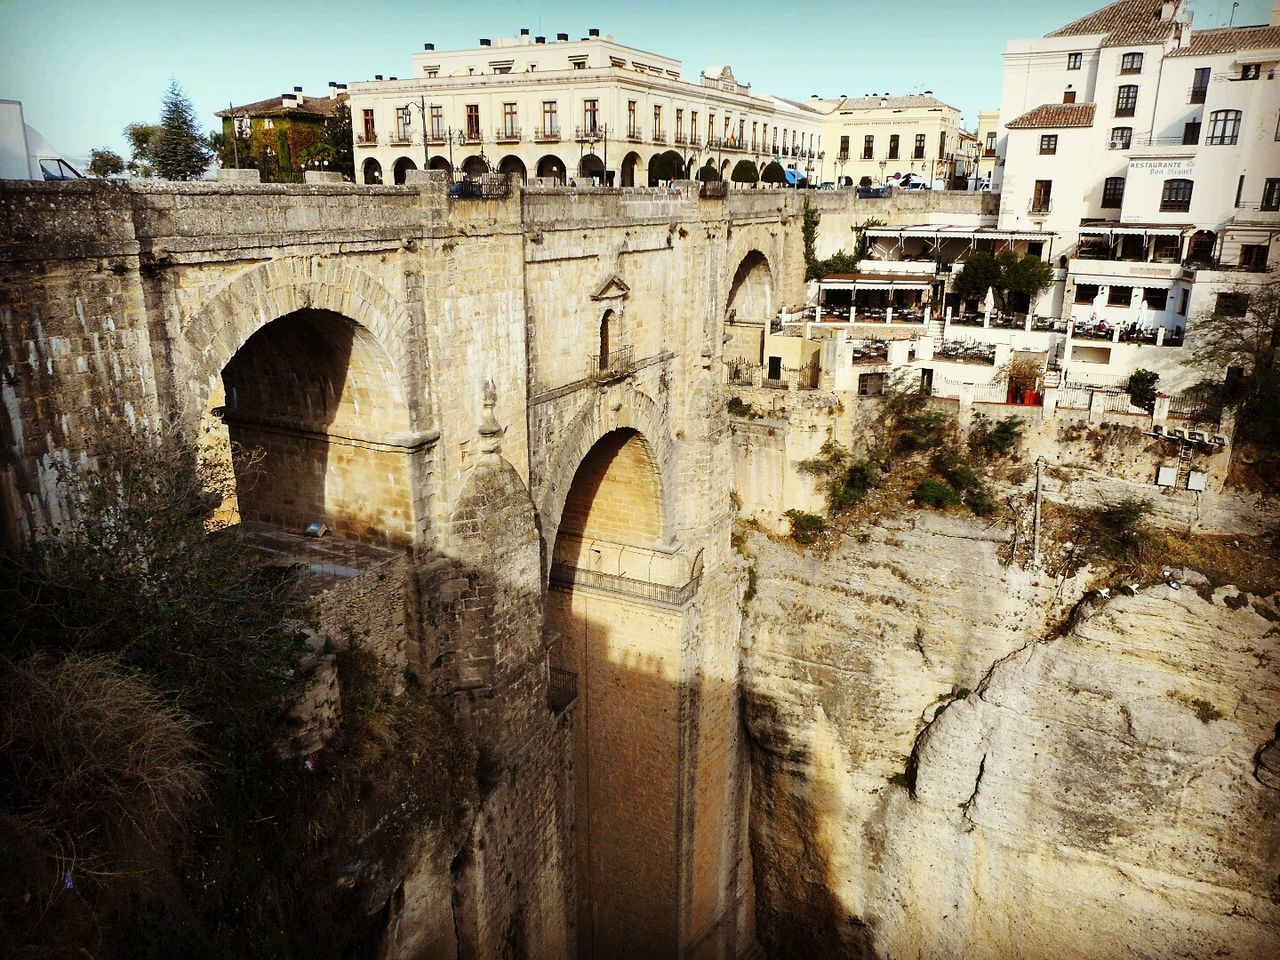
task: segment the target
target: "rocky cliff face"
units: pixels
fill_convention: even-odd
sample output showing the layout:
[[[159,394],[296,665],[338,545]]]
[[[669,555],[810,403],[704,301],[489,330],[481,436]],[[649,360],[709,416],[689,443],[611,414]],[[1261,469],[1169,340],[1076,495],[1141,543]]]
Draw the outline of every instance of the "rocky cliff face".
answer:
[[[1079,602],[1085,584],[1001,563],[1000,543],[1008,536],[977,521],[913,512],[847,539],[825,560],[753,534],[746,541],[757,569],[757,590],[744,631],[745,715],[753,746],[752,840],[760,936],[771,957],[854,956],[906,958],[983,957],[1262,957],[1280,952],[1280,763],[1273,743],[1280,714],[1280,616],[1272,604],[1225,587],[1213,590],[1193,572],[1179,590],[1162,582],[1125,596]]]

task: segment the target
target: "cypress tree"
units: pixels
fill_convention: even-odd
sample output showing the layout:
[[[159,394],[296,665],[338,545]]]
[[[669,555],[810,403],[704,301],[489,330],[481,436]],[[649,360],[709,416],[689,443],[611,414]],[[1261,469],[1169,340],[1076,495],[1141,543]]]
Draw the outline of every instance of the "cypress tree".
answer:
[[[204,173],[212,158],[212,152],[197,125],[193,106],[175,80],[171,80],[163,102],[160,134],[155,149],[155,165],[157,173],[166,180],[189,180],[198,178]]]

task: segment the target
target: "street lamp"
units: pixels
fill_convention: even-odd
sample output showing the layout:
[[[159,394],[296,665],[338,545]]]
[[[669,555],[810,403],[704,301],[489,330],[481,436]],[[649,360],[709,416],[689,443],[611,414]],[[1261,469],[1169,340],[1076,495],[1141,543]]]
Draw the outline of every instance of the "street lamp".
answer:
[[[408,111],[412,108],[416,108],[419,112],[421,125],[424,154],[423,170],[429,169],[429,140],[427,132],[427,106],[425,102],[425,95],[419,97],[418,102],[410,101],[401,109]]]
[[[603,143],[602,160],[603,167],[602,176],[602,186],[608,186],[607,147],[608,142],[607,131],[607,124],[603,124],[597,127],[590,127],[586,129],[579,141],[580,145],[580,156],[578,170],[579,177],[583,175],[582,163],[588,146],[590,151],[593,156],[596,143]]]

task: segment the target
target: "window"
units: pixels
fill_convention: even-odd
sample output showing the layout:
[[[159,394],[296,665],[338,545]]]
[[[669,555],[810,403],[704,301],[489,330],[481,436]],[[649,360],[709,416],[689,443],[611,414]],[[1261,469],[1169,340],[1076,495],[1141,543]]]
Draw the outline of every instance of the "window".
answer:
[[[1042,135],[1040,138],[1039,153],[1042,155],[1056,155],[1057,151],[1058,139],[1058,135]]]
[[[272,118],[267,118],[262,121],[263,129],[274,129],[274,122]]]
[[[945,159],[946,138],[947,134],[944,130],[939,136],[939,140],[938,159]]]
[[[1068,88],[1064,93],[1062,102],[1065,104],[1072,104],[1076,102],[1077,94],[1075,90]]]
[[[926,134],[916,134],[913,155],[913,159],[924,159],[925,151]]]
[[[1135,117],[1138,92],[1138,86],[1126,84],[1118,87],[1115,111],[1115,117]]]
[[[889,136],[888,159],[899,159],[900,137],[896,133]]]
[[[1120,74],[1124,75],[1128,75],[1141,73],[1143,62],[1143,54],[1139,52],[1124,53],[1121,60]]]
[[[858,396],[879,396],[884,394],[887,376],[884,372],[876,373],[860,374],[858,380]]]
[[[683,142],[684,136],[684,109],[677,108],[675,112],[675,136],[678,143]]]
[[[1080,70],[1082,67],[1082,53],[1076,52],[1068,54],[1067,61],[1067,70]]]
[[[1079,304],[1091,304],[1097,295],[1099,290],[1098,285],[1092,284],[1076,284],[1074,303]]]
[[[542,132],[544,136],[556,136],[559,134],[557,101],[543,101],[542,106]]]
[[[1111,145],[1112,149],[1127,150],[1131,148],[1132,140],[1132,127],[1114,127],[1111,132]]]
[[[239,137],[249,137],[251,134],[251,118],[243,116],[238,116],[234,118],[234,136]]]
[[[1199,143],[1201,128],[1201,124],[1198,118],[1185,123],[1182,144],[1185,145],[1195,145]]]
[[[598,126],[598,100],[594,99],[584,100],[583,107],[583,127],[585,132],[589,133],[593,133],[597,132]]]
[[[997,135],[996,131],[990,131],[986,134],[985,155],[989,157],[995,156]]]
[[[1204,67],[1195,69],[1189,102],[1193,104],[1202,104],[1206,101],[1212,68]]]
[[[372,142],[376,140],[376,133],[374,117],[374,111],[371,109],[363,109],[362,113],[363,131],[363,135],[362,139],[366,142]]]
[[[1217,294],[1214,314],[1225,317],[1244,317],[1248,311],[1249,303],[1249,295],[1245,293],[1231,292],[1222,292]]]
[[[653,106],[653,137],[658,140],[665,139],[664,135],[662,117],[662,106]]]
[[[429,109],[430,115],[430,136],[434,139],[439,140],[444,138],[443,109],[441,105],[431,105]]]
[[[1240,250],[1240,266],[1247,270],[1261,272],[1266,271],[1269,249],[1269,244],[1242,244]]]
[[[518,126],[517,105],[513,102],[503,104],[503,135],[509,137],[514,137],[518,135]]]
[[[1238,141],[1242,114],[1239,110],[1221,110],[1210,113],[1210,128],[1205,144],[1212,145],[1236,145]]]
[[[1104,182],[1101,205],[1104,208],[1120,208],[1122,205],[1126,181],[1124,177],[1108,177]]]
[[[1193,186],[1193,181],[1185,179],[1169,179],[1164,181],[1160,207],[1160,212],[1187,212],[1190,208]]]
[[[1245,80],[1257,80],[1260,76],[1261,64],[1258,63],[1242,64],[1241,75],[1240,79]]]
[[[465,115],[466,121],[465,134],[468,139],[480,139],[480,113],[478,104],[470,104],[465,106]]]
[[[397,132],[398,139],[402,141],[409,141],[411,137],[412,121],[411,110],[407,107],[397,108],[396,114]]]
[[[630,100],[627,103],[628,136],[637,138],[640,134],[638,129],[636,111],[638,101]]]
[[[1036,180],[1031,205],[1031,213],[1048,213],[1051,209],[1051,200],[1052,180]]]
[[[1177,311],[1179,315],[1186,316],[1188,311],[1190,291],[1189,289],[1183,288],[1180,293],[1179,306]]]
[[[744,146],[745,140],[745,120],[740,119],[738,127],[737,146],[741,148]]]
[[[863,159],[872,159],[874,156],[874,135],[866,135],[864,138],[864,142],[862,156]]]
[[[1264,182],[1260,207],[1262,211],[1280,211],[1280,178],[1267,178]]]
[[[843,160],[847,160],[849,156],[850,138],[849,136],[841,136],[840,141],[840,145],[838,159]],[[776,151],[776,143],[775,145],[775,153]]]
[[[1245,175],[1240,175],[1238,179],[1237,189],[1234,202],[1234,206],[1237,208],[1241,207],[1244,192],[1245,182]]]
[[[696,145],[698,134],[698,111],[690,111],[690,122],[689,129],[692,142]]]
[[[1146,301],[1149,309],[1162,311],[1167,309],[1169,292],[1169,288],[1143,288],[1142,299]]]
[[[707,134],[708,146],[713,143],[715,135],[715,117],[714,113],[708,113]],[[786,132],[784,128],[783,134],[784,146],[785,145]]]
[[[758,132],[759,122],[753,121],[752,125],[751,148],[753,150],[757,149],[758,137]]]
[[[1133,287],[1114,285],[1108,288],[1107,306],[1128,306],[1132,303],[1133,295]]]

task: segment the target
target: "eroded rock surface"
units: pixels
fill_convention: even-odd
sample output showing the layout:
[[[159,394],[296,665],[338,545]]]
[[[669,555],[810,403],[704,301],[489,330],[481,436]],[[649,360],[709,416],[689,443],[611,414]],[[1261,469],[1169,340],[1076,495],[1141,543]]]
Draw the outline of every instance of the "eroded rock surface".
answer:
[[[920,513],[874,527],[823,561],[752,535],[759,590],[744,630],[746,717],[753,744],[752,836],[761,938],[773,958],[812,956],[1087,958],[1280,956],[1280,800],[1274,742],[1280,711],[1280,637],[1274,605],[1226,587],[1213,591],[1194,573],[1180,591],[1163,584],[1099,601],[1060,638],[1048,639],[1080,598],[1083,585],[1001,564],[1000,533],[979,523]]]

